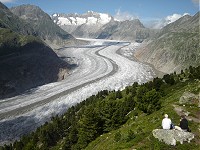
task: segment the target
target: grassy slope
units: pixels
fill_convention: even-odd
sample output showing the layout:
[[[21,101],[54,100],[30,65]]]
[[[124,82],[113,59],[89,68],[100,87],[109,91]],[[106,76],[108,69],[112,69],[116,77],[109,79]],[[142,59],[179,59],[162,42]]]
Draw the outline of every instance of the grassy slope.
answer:
[[[116,130],[106,134],[104,134],[89,144],[86,150],[111,150],[122,149],[126,150],[133,149],[167,149],[165,150],[172,149],[198,149],[200,145],[200,134],[198,128],[199,128],[199,124],[189,120],[189,126],[195,135],[195,139],[190,143],[185,143],[182,145],[178,142],[176,146],[169,146],[165,144],[160,142],[152,136],[152,130],[157,128],[161,128],[161,122],[165,113],[168,113],[173,122],[177,125],[179,124],[179,120],[180,118],[174,110],[173,104],[178,104],[179,99],[182,94],[186,91],[191,91],[195,93],[198,93],[200,89],[200,81],[197,82],[190,83],[184,82],[186,83],[181,83],[170,88],[167,95],[162,98],[163,103],[163,107],[159,111],[155,112],[150,115],[146,115],[136,110],[134,110],[129,114],[130,118],[122,127]],[[185,108],[190,109],[191,114],[195,114],[199,109],[196,104],[193,106],[186,105]],[[135,137],[130,140],[131,141],[127,140],[129,130],[133,130]],[[115,140],[115,136],[119,131],[121,134],[121,138],[117,143]],[[138,118],[136,118],[135,114],[138,114]],[[194,109],[191,109],[192,106]]]

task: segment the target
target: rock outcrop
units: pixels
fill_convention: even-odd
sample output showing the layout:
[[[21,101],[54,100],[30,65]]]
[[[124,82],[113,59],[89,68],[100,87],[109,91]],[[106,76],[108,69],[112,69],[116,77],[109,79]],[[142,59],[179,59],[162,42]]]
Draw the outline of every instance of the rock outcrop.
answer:
[[[188,92],[184,92],[182,96],[180,97],[179,102],[181,104],[190,104],[195,103],[192,101],[198,100],[198,95],[196,95],[192,93]]]
[[[176,130],[170,130],[160,129],[156,129],[152,131],[154,137],[158,139],[160,140],[158,141],[163,141],[165,143],[169,145],[176,145],[176,143],[177,141],[181,143],[182,145],[184,141],[188,142],[188,143],[194,138],[194,134],[189,132],[182,131]]]

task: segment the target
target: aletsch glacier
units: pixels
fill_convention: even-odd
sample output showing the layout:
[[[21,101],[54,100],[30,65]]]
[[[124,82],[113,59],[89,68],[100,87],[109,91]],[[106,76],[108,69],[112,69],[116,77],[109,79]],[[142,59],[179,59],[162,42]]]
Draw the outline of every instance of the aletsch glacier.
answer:
[[[129,59],[133,52],[140,45],[136,43],[120,42],[107,40],[91,40],[91,45],[80,47],[70,47],[59,50],[58,54],[63,57],[68,57],[65,59],[70,59],[79,66],[75,68],[65,80],[58,82],[45,85],[32,90],[31,92],[22,95],[7,99],[0,100],[0,143],[2,144],[18,138],[22,135],[31,132],[46,121],[48,121],[52,115],[63,113],[69,107],[78,103],[92,95],[96,94],[102,90],[120,90],[135,82],[142,83],[149,81],[155,76],[153,69],[149,66],[133,60]],[[119,55],[119,51],[124,55]]]

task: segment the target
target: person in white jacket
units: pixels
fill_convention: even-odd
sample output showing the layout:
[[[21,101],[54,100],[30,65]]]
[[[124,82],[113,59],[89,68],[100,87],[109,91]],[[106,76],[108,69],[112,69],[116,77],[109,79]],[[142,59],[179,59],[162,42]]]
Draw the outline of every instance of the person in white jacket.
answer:
[[[165,114],[164,117],[165,117],[162,121],[162,125],[163,129],[171,129],[171,125],[172,123],[170,117],[169,119],[167,114]]]

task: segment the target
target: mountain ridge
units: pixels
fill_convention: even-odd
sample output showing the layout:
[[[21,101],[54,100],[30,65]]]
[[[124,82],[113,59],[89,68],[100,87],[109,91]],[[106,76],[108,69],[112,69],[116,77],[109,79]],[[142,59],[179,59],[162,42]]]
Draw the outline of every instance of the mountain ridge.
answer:
[[[57,24],[66,31],[76,37],[98,38],[115,39],[119,40],[132,41],[138,40],[138,41],[146,39],[155,34],[155,30],[145,28],[143,24],[141,23],[139,19],[120,21],[108,14],[99,13],[91,11],[86,12],[88,13],[82,14],[55,14],[51,15],[51,18],[55,21],[53,22]],[[84,21],[78,23],[77,19],[78,20],[80,20],[80,16]],[[90,23],[88,23],[88,18],[90,18]]]
[[[17,16],[26,22],[28,22],[34,30],[35,34],[41,38],[45,41],[49,41],[54,43],[63,45],[64,44],[68,44],[68,46],[71,42],[72,44],[76,43],[77,40],[71,35],[65,31],[63,30],[55,24],[54,23],[51,19],[52,18],[37,6],[33,5],[21,5],[19,6],[10,8],[10,11]]]
[[[56,13],[51,15],[52,20],[54,20],[54,24],[55,23],[61,26],[64,25],[79,25],[86,24],[90,25],[93,24],[97,25],[98,23],[101,24],[105,24],[114,19],[113,17],[108,14],[104,13],[99,13],[91,11],[89,11],[83,14],[72,13],[70,14],[62,14]]]
[[[190,17],[191,16],[184,16],[180,18],[176,21],[166,26],[159,32],[149,41],[143,44],[143,48],[142,46],[137,52],[136,50],[135,56],[140,60],[154,65],[156,69],[166,73],[170,72],[171,73],[175,71],[176,71],[180,72],[182,68],[183,69],[187,68],[191,65],[194,66],[199,65],[200,54],[199,37],[199,12],[197,12],[194,16]]]
[[[16,32],[27,35],[35,35],[33,28],[29,27],[31,26],[29,23],[25,22],[15,15],[4,5],[0,2],[0,27],[3,28],[8,28]]]

